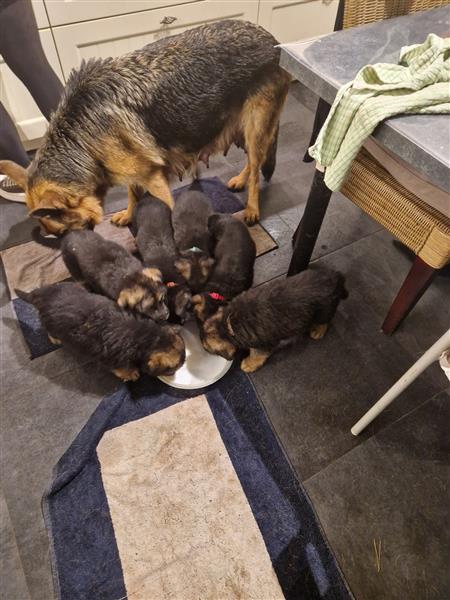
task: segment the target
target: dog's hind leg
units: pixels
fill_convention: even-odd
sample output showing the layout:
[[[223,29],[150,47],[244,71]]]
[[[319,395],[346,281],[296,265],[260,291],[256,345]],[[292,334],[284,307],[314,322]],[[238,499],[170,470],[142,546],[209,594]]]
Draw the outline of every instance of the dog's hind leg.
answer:
[[[276,136],[280,115],[288,90],[289,78],[284,72],[280,72],[274,79],[267,83],[245,102],[242,113],[242,121],[248,158],[248,191],[247,206],[245,212],[245,220],[248,225],[254,224],[259,218],[259,172],[268,157],[270,148]]]
[[[126,209],[118,212],[111,216],[111,222],[118,226],[126,226],[131,222],[134,209],[141,196],[139,189],[135,186],[128,186],[128,204]]]
[[[321,324],[316,324],[312,325],[309,331],[309,335],[311,339],[318,340],[323,338],[328,328],[328,324],[327,323],[323,323]]]
[[[245,188],[247,183],[250,171],[249,163],[248,162],[240,174],[232,178],[228,181],[227,186],[230,190],[239,191]]]
[[[249,356],[242,361],[240,366],[242,371],[249,373],[254,372],[263,366],[266,362],[270,356],[271,352],[255,348],[250,348]]]

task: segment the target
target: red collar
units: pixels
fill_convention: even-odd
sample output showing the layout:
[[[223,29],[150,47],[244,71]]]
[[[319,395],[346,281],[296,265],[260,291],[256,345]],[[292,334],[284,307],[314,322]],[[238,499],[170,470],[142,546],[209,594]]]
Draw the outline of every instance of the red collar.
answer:
[[[214,300],[219,301],[225,302],[225,297],[220,294],[216,292],[208,292],[207,295]]]

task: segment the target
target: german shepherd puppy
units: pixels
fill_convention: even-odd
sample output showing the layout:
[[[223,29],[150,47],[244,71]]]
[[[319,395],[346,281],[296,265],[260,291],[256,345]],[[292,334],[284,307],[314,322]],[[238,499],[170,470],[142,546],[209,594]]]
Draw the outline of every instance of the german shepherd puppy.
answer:
[[[103,237],[91,230],[78,230],[66,232],[62,238],[47,238],[41,235],[39,227],[33,230],[32,236],[35,241],[44,246],[61,249],[63,260],[68,270],[74,279],[87,285],[91,291],[105,295],[114,300],[123,308],[128,308],[134,310],[158,321],[168,319],[169,311],[166,301],[166,290],[161,281],[161,274],[158,269],[144,268],[141,262],[120,245]]]
[[[202,289],[209,277],[214,261],[211,256],[213,249],[213,241],[208,226],[208,219],[213,213],[209,199],[202,191],[196,190],[195,181],[191,189],[182,192],[176,202],[172,212],[172,223],[176,245],[181,257],[176,261],[175,266],[188,284],[192,291],[197,292]]]
[[[29,293],[19,290],[15,290],[18,297],[32,304],[37,308],[42,323],[46,330],[52,343],[62,344],[72,350],[89,356],[102,363],[118,377],[125,381],[138,379],[142,372],[153,376],[173,374],[185,361],[185,349],[183,339],[173,327],[159,325],[150,319],[138,319],[120,308],[115,302],[103,296],[91,293],[76,283],[64,282],[43,287]]]
[[[198,27],[148,45],[141,49],[116,58],[94,59],[84,62],[70,76],[61,102],[51,119],[48,132],[28,170],[10,161],[0,161],[0,171],[9,176],[25,189],[29,214],[38,218],[49,233],[59,234],[68,229],[79,229],[98,224],[102,217],[102,201],[108,188],[119,183],[129,185],[129,203],[127,209],[114,215],[112,221],[119,225],[129,224],[141,187],[173,207],[173,203],[168,181],[170,174],[180,175],[211,154],[227,150],[233,142],[244,145],[247,152],[247,164],[240,174],[229,181],[230,189],[243,188],[248,181],[247,224],[253,224],[259,218],[259,169],[269,180],[274,169],[278,122],[291,77],[279,66],[280,51],[275,38],[262,28],[252,23],[235,20],[225,20]]]
[[[179,258],[175,243],[171,219],[172,214],[170,208],[160,200],[146,194],[138,204],[133,214],[132,231],[136,239],[137,246],[145,266],[152,270],[156,269],[161,273],[162,281],[167,288],[167,300],[170,313],[170,320],[183,324],[186,320],[191,303],[191,293],[184,279],[175,266],[176,262]]]
[[[218,311],[200,327],[200,334],[204,348],[209,352],[220,355],[231,360],[237,349],[249,349],[249,355],[241,363],[241,369],[246,372],[253,372],[262,367],[272,353],[286,343],[292,341],[301,334],[308,333],[312,339],[321,339],[325,334],[328,326],[336,311],[339,302],[347,297],[342,274],[326,269],[309,269],[289,278],[275,280],[244,292],[232,300],[228,305],[220,307]]]
[[[194,313],[201,323],[210,317],[223,305],[252,285],[256,250],[255,244],[246,225],[229,214],[213,214],[208,221],[208,227],[214,241],[215,247],[214,253],[215,263],[211,276],[201,293],[194,296],[192,300],[194,307]]]

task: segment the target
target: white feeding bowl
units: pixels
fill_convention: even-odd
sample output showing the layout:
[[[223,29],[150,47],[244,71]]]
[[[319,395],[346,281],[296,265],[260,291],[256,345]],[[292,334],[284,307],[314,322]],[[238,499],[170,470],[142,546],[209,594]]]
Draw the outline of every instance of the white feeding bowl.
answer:
[[[227,360],[219,356],[210,354],[204,350],[200,340],[198,328],[196,322],[192,320],[185,323],[180,332],[185,342],[186,354],[186,359],[182,367],[175,372],[174,375],[157,377],[162,381],[171,387],[182,389],[198,389],[206,387],[216,382],[226,374],[232,365],[232,361]]]

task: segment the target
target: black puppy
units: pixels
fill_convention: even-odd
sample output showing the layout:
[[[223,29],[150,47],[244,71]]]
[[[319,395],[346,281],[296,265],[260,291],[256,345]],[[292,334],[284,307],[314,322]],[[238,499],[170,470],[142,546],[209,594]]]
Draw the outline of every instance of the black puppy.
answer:
[[[172,211],[172,221],[176,246],[180,254],[180,258],[176,262],[177,269],[184,278],[192,291],[199,292],[208,280],[214,261],[211,256],[213,248],[213,242],[208,227],[208,219],[213,212],[209,200],[205,194],[197,188],[198,184],[194,182],[189,190],[183,191],[178,198]]]
[[[175,244],[170,209],[166,204],[153,196],[146,194],[139,202],[133,214],[132,231],[136,238],[136,243],[145,266],[158,269],[161,273],[163,282],[167,289],[167,300],[170,312],[170,318],[182,324],[186,319],[191,303],[191,293],[185,280],[174,265],[179,257]]]
[[[270,355],[284,343],[291,341],[301,334],[308,333],[312,339],[319,339],[323,337],[340,301],[347,297],[343,276],[338,272],[322,269],[310,269],[289,278],[275,280],[244,292],[232,300],[230,304],[222,307],[202,325],[200,332],[204,348],[211,353],[218,354],[230,360],[238,348],[249,350],[249,355],[241,362],[241,369],[247,372],[255,371],[265,364]]]
[[[91,293],[76,283],[64,282],[43,287],[29,293],[15,290],[19,297],[37,308],[42,323],[48,333],[50,341],[67,346],[78,353],[83,353],[102,363],[118,377],[124,381],[137,379],[141,372],[153,375],[172,374],[184,363],[185,351],[183,339],[173,327],[160,325],[149,319],[142,318],[138,319],[120,308],[115,302],[103,296]]]
[[[206,321],[221,306],[225,304],[252,285],[254,265],[256,254],[256,247],[245,224],[229,214],[215,214],[209,217],[208,227],[215,244],[214,256],[215,264],[212,273],[201,294],[193,296],[194,312],[200,322]]]
[[[112,241],[104,239],[100,234],[90,230],[71,230],[59,238],[51,238],[42,236],[38,227],[33,230],[33,239],[40,244],[49,247],[61,249],[62,257],[67,268],[73,278],[85,284],[94,292],[103,294],[116,301],[121,307],[131,309],[144,314],[156,320],[166,320],[170,314],[166,302],[166,292],[161,280],[161,273],[156,269],[144,268],[141,262],[120,245]]]

